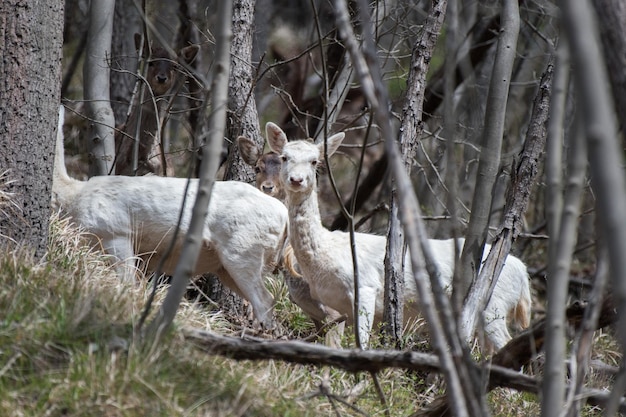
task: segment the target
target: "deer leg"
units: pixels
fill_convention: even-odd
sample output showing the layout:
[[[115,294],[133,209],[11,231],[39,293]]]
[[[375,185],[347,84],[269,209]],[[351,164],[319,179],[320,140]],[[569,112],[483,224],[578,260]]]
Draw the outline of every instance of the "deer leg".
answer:
[[[262,276],[261,269],[253,270],[244,266],[229,265],[225,265],[223,270],[218,275],[224,284],[228,286],[251,303],[256,319],[267,329],[274,327],[273,312],[273,305],[274,301],[269,291],[265,288]]]
[[[114,263],[114,268],[122,280],[129,282],[134,281],[137,269],[132,244],[132,240],[130,236],[117,236],[106,239],[102,239],[101,243],[104,250],[112,259]]]

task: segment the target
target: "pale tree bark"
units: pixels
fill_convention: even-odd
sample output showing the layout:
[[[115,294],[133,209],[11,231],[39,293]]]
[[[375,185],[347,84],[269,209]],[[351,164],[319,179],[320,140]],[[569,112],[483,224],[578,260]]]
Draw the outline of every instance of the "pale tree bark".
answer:
[[[217,11],[218,23],[216,30],[216,51],[211,90],[211,105],[212,109],[207,124],[207,133],[208,139],[204,146],[203,158],[201,163],[197,197],[193,207],[189,229],[183,245],[182,251],[172,279],[172,284],[162,305],[156,317],[150,324],[147,330],[148,338],[157,337],[170,326],[174,318],[191,276],[202,246],[202,235],[216,173],[219,165],[220,151],[226,126],[226,116],[229,72],[230,68],[230,48],[232,36],[231,26],[232,6],[231,1],[224,0],[219,2]]]
[[[92,1],[90,7],[90,21],[83,74],[84,82],[84,97],[86,104],[87,114],[90,124],[90,130],[86,138],[89,155],[89,176],[100,175],[108,175],[112,170],[115,153],[114,133],[115,119],[110,103],[110,65],[112,33],[114,14],[115,0],[102,0],[100,1]]]
[[[563,169],[562,164],[566,98],[569,79],[569,60],[566,42],[562,39],[558,47],[553,88],[553,94],[548,131],[545,168],[547,185],[545,195],[547,228],[550,239],[548,246],[548,279],[546,323],[547,328],[545,346],[546,357],[542,401],[542,415],[557,415],[561,410],[565,392],[565,368],[563,364],[566,350],[565,319],[565,305],[567,296],[569,263],[564,263],[571,259],[571,252],[564,250],[566,257],[563,261],[559,257],[559,246],[565,244],[568,250],[572,242],[564,242],[560,241],[562,216],[566,214],[563,209]],[[572,151],[577,150],[584,155],[584,150],[579,146],[572,146]],[[571,143],[578,145],[579,134]],[[569,209],[578,209],[577,206]]]
[[[11,194],[12,204],[20,217],[13,217],[10,212],[0,211],[0,245],[10,249],[22,245],[29,248],[38,260],[46,252],[50,209],[54,147],[60,100],[62,46],[63,42],[64,2],[59,0],[40,3],[36,6],[27,6],[22,1],[8,0],[0,3],[0,25],[3,35],[0,41],[0,108],[0,171],[9,170],[6,174],[10,182],[5,190]]]
[[[576,70],[574,79],[577,91],[580,95],[584,125],[587,138],[588,157],[593,187],[597,197],[598,217],[602,233],[606,240],[612,283],[612,293],[620,316],[626,313],[626,255],[626,214],[623,209],[626,205],[626,183],[623,172],[623,152],[618,141],[616,117],[608,85],[608,78],[604,59],[598,47],[598,29],[594,14],[588,0],[576,2],[560,1],[565,31],[569,42],[573,65]],[[621,344],[623,354],[626,353],[626,322],[618,322],[618,338]],[[612,397],[613,405],[621,398],[623,391],[619,391],[617,383]]]
[[[482,396],[476,394],[475,390],[479,390],[481,384],[474,380],[475,376],[471,370],[471,362],[464,353],[453,319],[447,319],[452,316],[449,302],[438,281],[438,274],[426,237],[425,228],[421,220],[419,206],[409,177],[406,172],[391,128],[388,104],[388,94],[382,80],[381,73],[375,50],[373,36],[367,25],[362,25],[364,44],[362,54],[357,43],[352,29],[349,23],[349,14],[345,1],[337,0],[334,3],[337,10],[337,24],[360,80],[362,89],[372,109],[385,139],[385,147],[398,185],[399,211],[403,214],[401,218],[409,249],[418,293],[420,297],[418,301],[430,329],[431,342],[440,360],[447,385],[447,394],[455,416],[481,416],[488,415]],[[366,1],[359,1],[360,22],[369,22],[368,6]],[[434,304],[433,290],[437,295],[437,306],[444,319],[440,318]],[[424,275],[423,270],[427,270],[431,280],[431,287]],[[435,3],[443,5],[444,10],[446,1]],[[442,321],[446,321],[445,329]]]
[[[495,238],[490,251],[480,271],[477,279],[467,296],[463,308],[460,320],[463,337],[467,340],[471,340],[478,326],[477,324],[484,312],[513,243],[523,229],[523,215],[527,207],[535,177],[538,171],[539,159],[545,147],[547,132],[547,124],[552,82],[553,64],[549,63],[541,79],[538,93],[535,98],[530,122],[519,163],[515,168],[507,194],[503,222]]]
[[[445,183],[447,190],[446,203],[450,219],[452,238],[457,238],[460,231],[460,224],[457,209],[458,188],[456,148],[455,143],[458,133],[456,107],[454,103],[454,95],[456,88],[455,75],[457,64],[457,57],[459,45],[458,34],[459,27],[458,4],[457,0],[450,0],[448,4],[445,41],[446,45],[446,57],[443,67],[444,72],[443,81],[444,85],[443,110],[444,117],[443,124],[444,137],[447,138],[445,146],[446,159]],[[453,310],[457,316],[462,309],[464,294],[463,290],[464,286],[461,281],[461,277],[456,261],[452,278],[452,291],[451,298]],[[454,259],[459,260],[460,249],[455,245]]]
[[[608,74],[611,84],[612,96],[615,102],[617,116],[619,125],[622,135],[626,134],[626,70],[626,36],[626,0],[593,0],[594,9],[598,16],[598,20],[603,23],[599,26],[600,37],[603,47],[603,56],[605,57],[608,70]]]
[[[506,0],[502,2],[501,21],[501,30],[497,45],[488,95],[476,186],[471,207],[471,215],[460,262],[462,280],[464,285],[463,292],[468,288],[480,298],[484,298],[491,282],[480,282],[475,279],[478,273],[487,236],[489,218],[491,207],[493,187],[499,170],[502,140],[507,103],[513,65],[516,55],[516,48],[520,24],[519,6],[517,0]],[[464,340],[470,340],[474,333],[475,325],[470,325],[482,311],[477,310],[471,311],[464,305],[461,320]],[[475,318],[464,317],[471,315]]]
[[[565,374],[564,363],[566,356],[566,324],[564,312],[568,294],[569,276],[576,244],[577,230],[581,208],[583,188],[586,176],[586,144],[584,134],[584,129],[581,125],[582,117],[577,116],[578,128],[573,134],[568,152],[568,166],[563,205],[563,209],[558,230],[558,247],[555,251],[555,258],[548,260],[548,300],[546,315],[547,326],[545,351],[546,355],[542,402],[542,416],[555,416],[562,410],[562,415],[568,415],[568,406],[564,410]],[[572,390],[570,396],[574,394],[577,390]]]

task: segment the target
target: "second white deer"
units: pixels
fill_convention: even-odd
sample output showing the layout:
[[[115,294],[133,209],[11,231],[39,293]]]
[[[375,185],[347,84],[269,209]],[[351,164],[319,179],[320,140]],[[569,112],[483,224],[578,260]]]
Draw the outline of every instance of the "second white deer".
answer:
[[[289,213],[289,234],[292,247],[303,276],[309,283],[312,297],[343,314],[353,321],[354,290],[353,285],[353,265],[349,234],[341,231],[330,231],[322,226],[318,205],[316,179],[316,168],[323,159],[324,143],[316,144],[301,140],[288,142],[285,133],[275,124],[270,122],[266,126],[267,139],[272,150],[281,156],[282,164],[280,176],[286,194],[286,202]],[[521,328],[529,326],[531,301],[527,270],[522,261],[509,255],[484,314],[486,334],[497,350],[503,347],[511,338],[507,325],[508,317]],[[359,279],[360,306],[359,327],[362,346],[366,346],[373,326],[382,320],[383,305],[385,237],[371,234],[355,233]],[[455,262],[454,240],[438,240],[430,239],[430,243],[440,275],[441,285],[449,291]],[[404,320],[410,320],[419,316],[416,288],[410,265],[410,259],[406,259]],[[343,132],[328,137],[326,147],[329,157],[337,150],[344,138]]]

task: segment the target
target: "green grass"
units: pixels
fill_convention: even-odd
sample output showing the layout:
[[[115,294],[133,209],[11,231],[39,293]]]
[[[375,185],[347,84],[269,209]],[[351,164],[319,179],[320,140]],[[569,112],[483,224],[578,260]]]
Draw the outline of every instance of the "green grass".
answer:
[[[294,416],[379,416],[386,415],[368,373],[353,374],[333,368],[289,364],[278,361],[237,361],[209,354],[196,348],[182,336],[181,327],[196,327],[228,335],[238,335],[242,330],[220,312],[210,311],[190,302],[183,302],[178,312],[173,331],[155,346],[140,346],[134,342],[133,331],[151,289],[144,284],[124,284],[113,274],[101,256],[83,245],[80,233],[55,217],[51,223],[51,244],[44,260],[35,264],[27,254],[4,253],[0,258],[0,416],[6,416]],[[391,416],[409,416],[444,392],[442,378],[428,373],[388,369],[378,374]],[[268,287],[278,301],[275,308],[282,339],[304,338],[314,333],[314,327],[298,308],[289,301],[284,283],[280,278],[268,279]],[[494,415],[536,415],[540,407],[534,395],[506,390],[495,390],[487,396]],[[614,339],[604,332],[597,339],[605,354],[593,355],[612,365],[619,360]],[[407,336],[404,344],[418,350],[429,350],[423,336]],[[351,346],[353,338],[348,329],[343,341],[344,346]],[[165,296],[166,288],[160,288],[156,300],[157,306]],[[584,415],[599,415],[590,409],[585,409]],[[598,385],[610,386],[610,380]]]

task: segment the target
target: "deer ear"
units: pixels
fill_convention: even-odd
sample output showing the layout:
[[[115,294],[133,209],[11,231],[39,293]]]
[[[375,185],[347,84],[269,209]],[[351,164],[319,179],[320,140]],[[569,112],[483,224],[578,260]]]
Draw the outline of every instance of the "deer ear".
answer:
[[[341,144],[345,137],[345,133],[341,132],[331,136],[327,138],[326,143],[326,149],[328,157],[332,156],[337,150]],[[324,155],[324,143],[322,142],[317,145],[319,149],[320,155]]]
[[[181,49],[179,53],[179,57],[183,59],[188,64],[192,62],[195,58],[199,50],[199,46],[197,45],[191,45]]]
[[[251,166],[255,166],[260,156],[259,150],[255,143],[250,139],[244,136],[239,136],[237,139],[237,145],[239,149],[241,155],[244,162]]]
[[[287,137],[283,130],[277,125],[269,121],[266,125],[266,135],[269,146],[271,150],[280,155],[282,152],[284,147],[287,142]]]
[[[148,43],[146,39],[143,39],[143,50],[142,47],[142,35],[139,33],[135,33],[134,36],[134,41],[136,50],[138,53],[142,50],[142,57],[146,58],[150,55],[149,52],[149,48]]]

